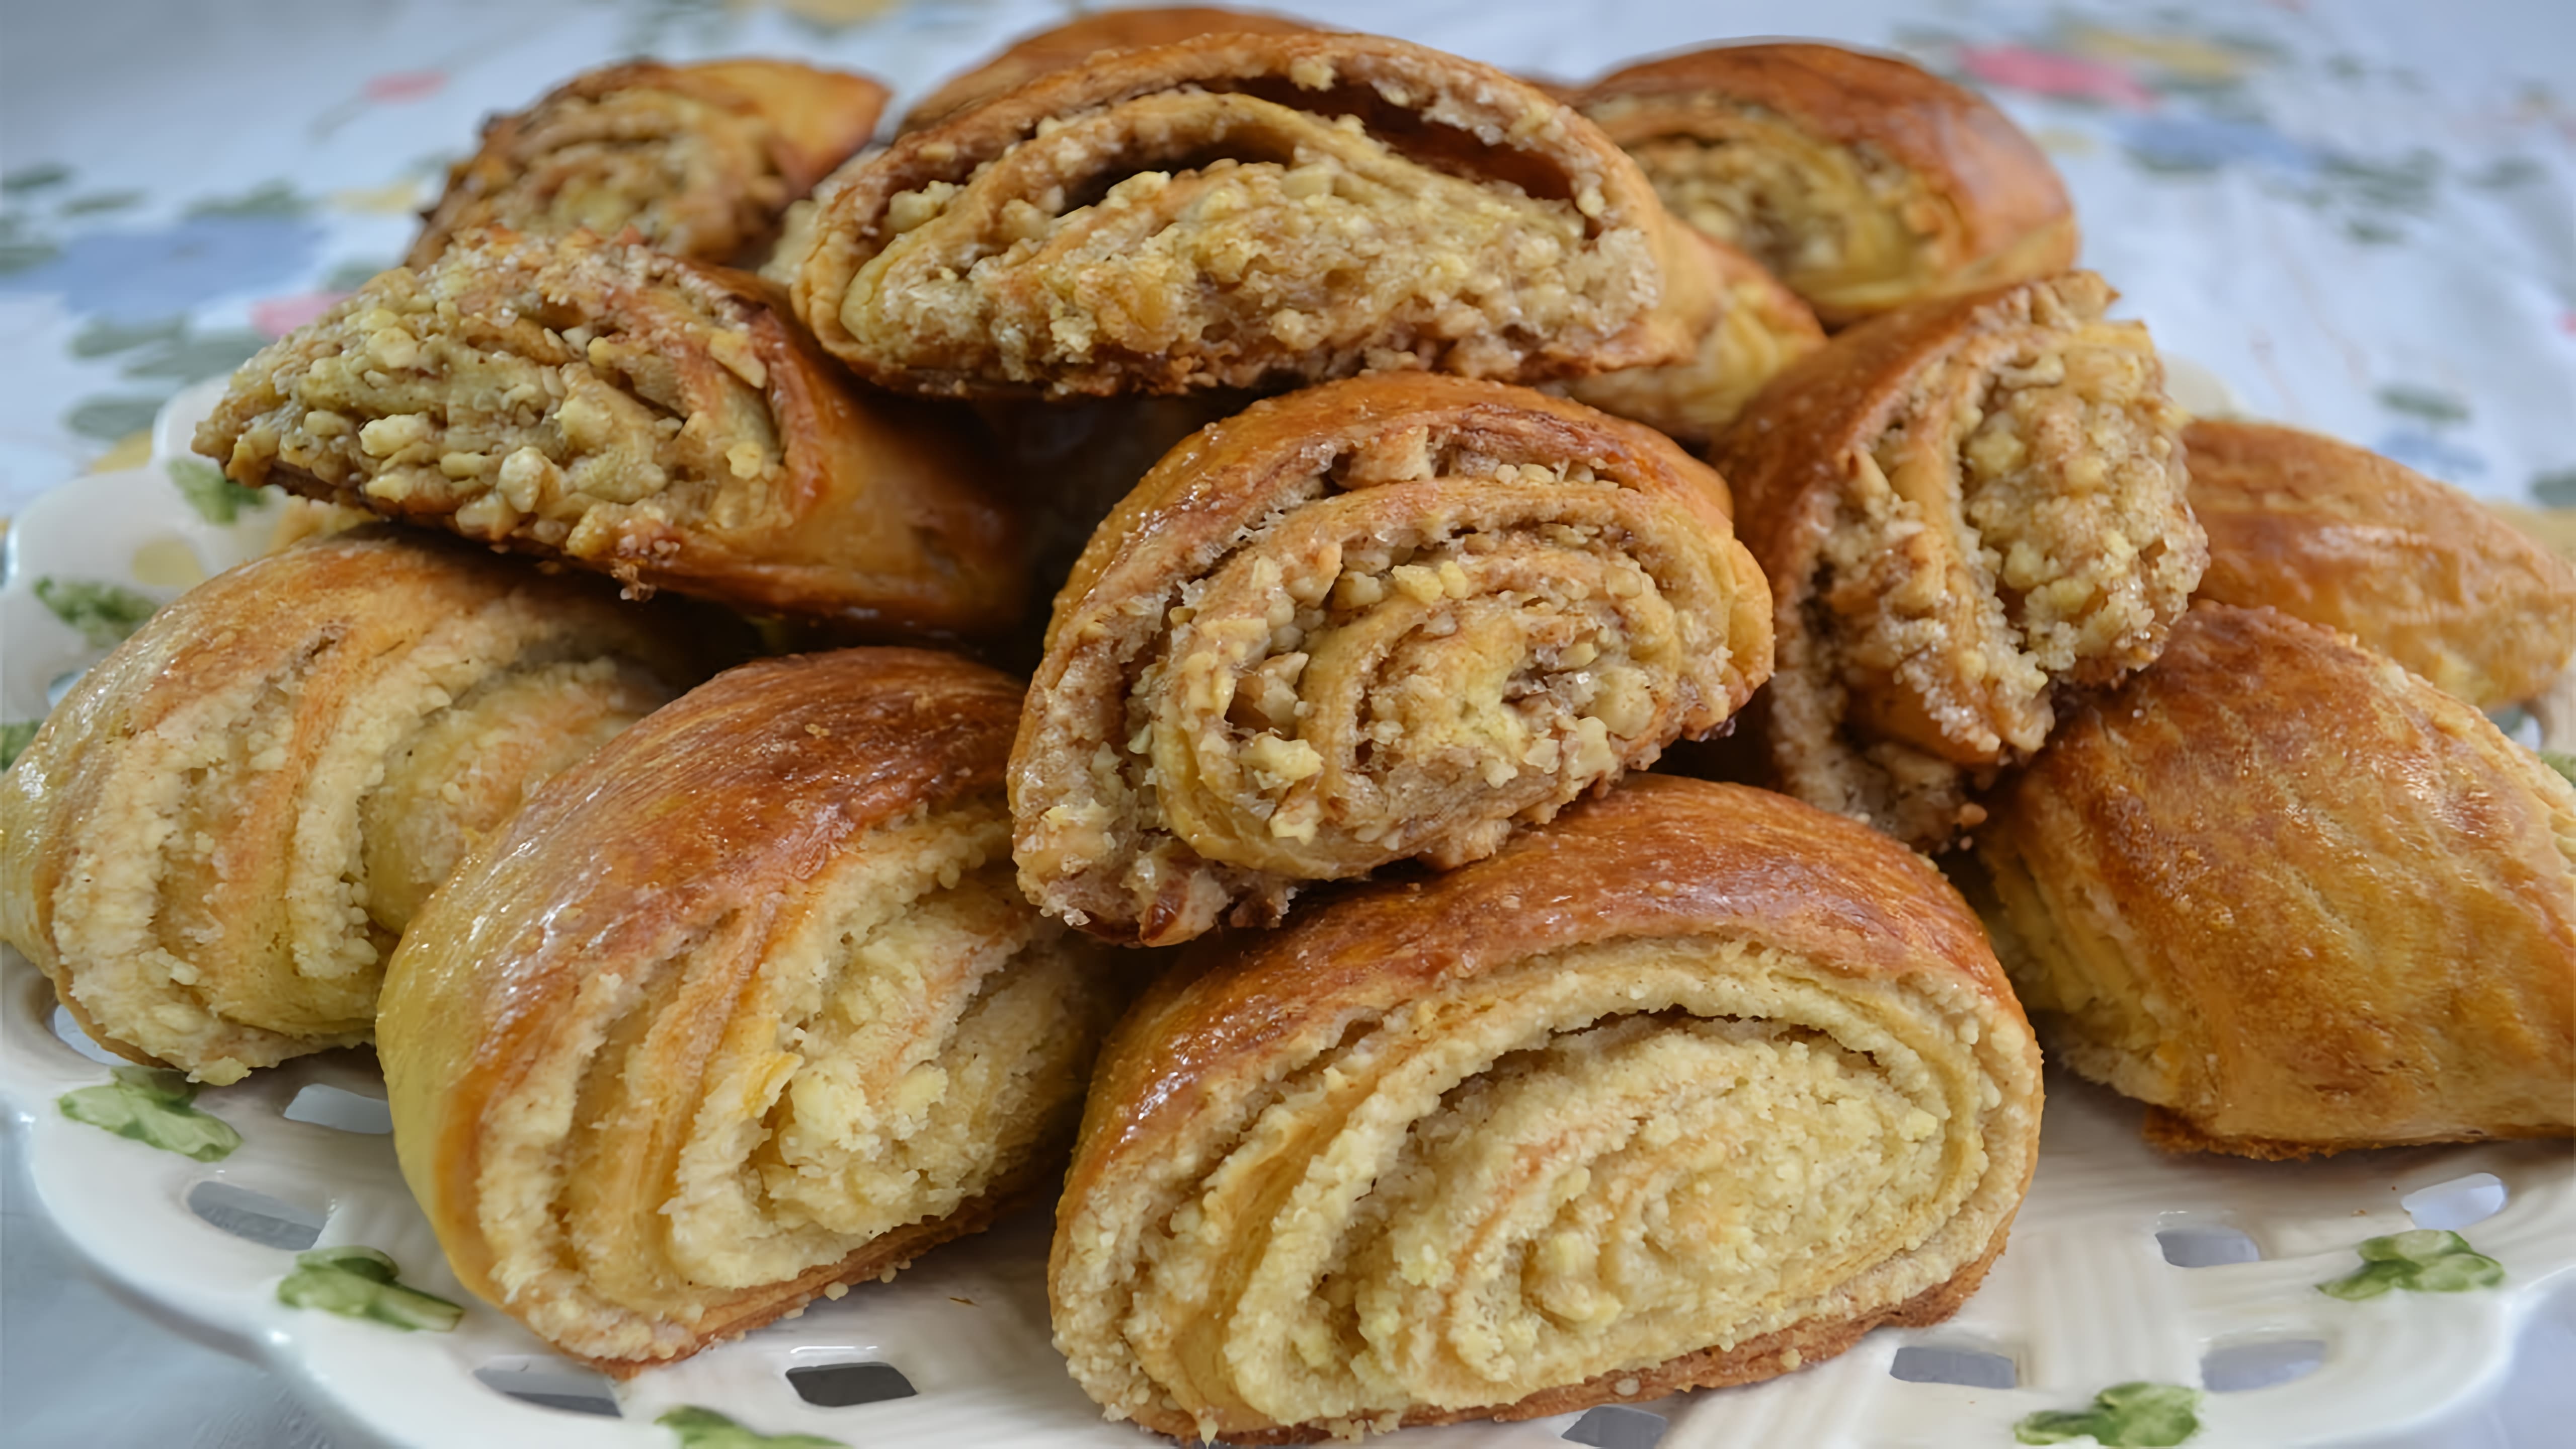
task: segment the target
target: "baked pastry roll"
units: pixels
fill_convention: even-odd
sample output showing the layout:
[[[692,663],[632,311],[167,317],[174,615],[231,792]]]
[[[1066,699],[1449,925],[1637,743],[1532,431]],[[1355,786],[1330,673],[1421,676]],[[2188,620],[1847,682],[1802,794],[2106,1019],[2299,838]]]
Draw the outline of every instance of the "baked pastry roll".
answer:
[[[525,111],[489,120],[476,154],[452,167],[445,190],[405,260],[415,270],[425,269],[459,236],[496,225],[540,236],[582,229],[613,237],[631,225],[654,248],[698,261],[750,265],[774,237],[785,210],[873,135],[887,93],[866,77],[779,60],[737,59],[675,66],[643,60],[579,74]]]
[[[1602,78],[1581,95],[1579,107],[1638,161],[1672,211],[1691,225],[1743,246],[1812,306],[1828,326],[1839,326],[1910,303],[2056,273],[2072,265],[2078,250],[2077,226],[2064,186],[2044,154],[1991,102],[1900,59],[1820,43],[1730,44],[1644,62]]]
[[[1480,1417],[1515,1419],[1770,1377],[1842,1351],[1875,1325],[1933,1323],[1957,1310],[2000,1251],[2035,1164],[2041,1105],[2039,1051],[1974,916],[1928,864],[1888,838],[1768,791],[1644,776],[1451,875],[1361,888],[1268,933],[1211,938],[1147,993],[1104,1048],[1060,1210],[1048,1275],[1057,1344],[1080,1385],[1110,1413],[1176,1438],[1265,1444]]]
[[[1011,788],[1022,888],[1049,912],[1111,939],[1166,945],[1204,933],[1232,907],[1240,921],[1275,920],[1302,882],[1353,877],[1409,857],[1448,867],[1492,853],[1511,832],[1653,760],[1674,739],[1717,731],[1770,671],[1769,593],[1727,524],[1723,484],[1660,435],[1574,404],[1505,385],[1411,374],[1374,374],[1260,403],[1175,448],[1101,524],[1060,595],[1012,752]]]
[[[1648,424],[1691,447],[1704,447],[1740,413],[1772,376],[1823,343],[1825,335],[1812,310],[1739,247],[1694,232],[1714,270],[1724,307],[1690,360],[1662,367],[1630,369],[1577,379],[1564,386],[1567,395],[1608,412]]]
[[[1930,849],[1978,817],[1966,792],[1997,767],[2037,750],[2054,720],[2059,685],[2105,685],[2152,660],[2205,567],[2206,541],[2187,503],[2179,413],[2165,397],[2162,367],[2142,326],[2102,318],[2113,292],[2094,274],[2079,273],[1910,308],[1845,333],[1780,374],[1719,441],[1710,458],[1734,487],[1741,531],[1775,590],[1779,669],[1761,712],[1772,774],[1786,791]]]
[[[246,363],[194,442],[242,485],[268,484],[613,574],[637,593],[664,586],[760,613],[832,620],[879,635],[994,631],[1017,618],[1025,590],[1013,520],[988,491],[989,460],[972,435],[914,403],[857,392],[755,279],[582,233],[550,239],[492,230],[459,240],[424,271],[394,269]]]
[[[1396,40],[1354,35],[1226,33],[1172,46],[1104,54],[910,135],[853,168],[822,204],[794,300],[821,343],[870,382],[936,396],[1068,395],[1280,387],[1372,370],[1416,369],[1521,381],[1681,360],[1715,317],[1704,270],[1674,254],[1691,244],[1628,158],[1564,104],[1494,69]]]
[[[164,609],[78,682],[0,783],[0,935],[40,966],[84,1030],[113,1052],[221,1084],[293,1056],[369,1040],[384,960],[427,896],[471,845],[499,829],[530,789],[689,686],[708,667],[666,614],[433,537],[405,537],[375,528],[310,541],[218,575]]]
[[[1284,16],[1213,6],[1173,6],[1106,10],[1080,15],[1067,23],[1026,36],[978,67],[953,78],[917,102],[903,118],[899,130],[907,132],[933,125],[956,113],[1049,74],[1074,67],[1103,51],[1168,45],[1218,33],[1311,34],[1317,27]]]
[[[2344,636],[2274,611],[2202,603],[2179,624],[2162,658],[2118,689],[2073,711],[2037,759],[1998,789],[1975,850],[1960,858],[2005,963],[2059,1063],[2151,1104],[2147,1134],[2162,1145],[2274,1158],[2381,1145],[2571,1133],[2576,1101],[2576,789],[2474,710]]]
[[[2268,606],[2355,637],[2457,697],[2485,709],[2541,695],[2576,653],[2576,571],[2465,494],[2374,453],[2294,429],[2247,422],[2199,420],[2186,431],[2191,503],[2209,536],[2210,564],[2197,590],[2200,598],[2245,607]]]
[[[757,662],[718,676],[552,783],[424,911],[391,968],[379,1033],[400,1163],[462,1282],[565,1351],[619,1374],[686,1355],[775,1318],[834,1286],[887,1275],[933,1245],[973,1231],[1053,1180],[1097,1042],[1120,1001],[1119,973],[1020,899],[1012,881],[1001,773],[1019,689],[1010,678],[950,656],[907,650],[854,650]]]

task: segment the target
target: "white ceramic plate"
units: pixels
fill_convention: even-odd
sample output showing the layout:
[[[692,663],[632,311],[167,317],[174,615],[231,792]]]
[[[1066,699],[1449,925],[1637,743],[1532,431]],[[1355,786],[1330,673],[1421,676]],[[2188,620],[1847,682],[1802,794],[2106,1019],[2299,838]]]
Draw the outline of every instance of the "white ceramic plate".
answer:
[[[2194,1449],[2329,1445],[2422,1432],[2476,1409],[2510,1374],[2517,1337],[2537,1306],[2576,1279],[2576,1179],[2568,1143],[2532,1143],[2361,1153],[2308,1164],[2160,1158],[2139,1140],[2137,1107],[2064,1076],[2052,1076],[2039,1173],[2002,1260],[1958,1318],[1927,1330],[1879,1330],[1846,1355],[1771,1383],[1518,1424],[1404,1431],[1400,1449],[1588,1443],[1626,1449],[2011,1445],[2015,1421],[2036,1410],[2082,1408],[2100,1389],[2136,1379],[2207,1388]],[[852,1445],[1147,1445],[1133,1427],[1103,1423],[1051,1350],[1042,1281],[1047,1223],[1035,1213],[931,1254],[892,1284],[872,1285],[698,1357],[617,1386],[557,1356],[499,1312],[475,1302],[454,1333],[411,1333],[280,1304],[275,1292],[299,1245],[360,1243],[391,1253],[410,1285],[465,1301],[397,1173],[371,1056],[345,1052],[297,1061],[197,1098],[245,1138],[229,1158],[206,1165],[65,1118],[56,1099],[106,1078],[31,965],[11,952],[0,963],[0,1099],[20,1122],[35,1199],[82,1257],[129,1299],[184,1330],[275,1369],[350,1443],[582,1449],[673,1449],[656,1416],[681,1405],[708,1406],[766,1434],[806,1433]],[[154,434],[164,452],[143,470],[85,478],[46,495],[11,527],[0,594],[0,720],[32,719],[99,650],[38,599],[40,577],[116,584],[156,601],[257,551],[273,524],[273,504],[210,521],[174,485],[168,468],[220,384],[181,395]],[[2418,1226],[2455,1227],[2507,1272],[2500,1288],[2343,1302],[2315,1289],[2355,1267],[2361,1240]],[[807,1402],[813,1368],[890,1364],[912,1393],[838,1408]],[[2226,406],[2224,387],[2189,369],[2202,411]],[[881,1372],[821,1376],[841,1386],[890,1383]],[[538,1405],[512,1393],[585,1402],[592,1413]]]

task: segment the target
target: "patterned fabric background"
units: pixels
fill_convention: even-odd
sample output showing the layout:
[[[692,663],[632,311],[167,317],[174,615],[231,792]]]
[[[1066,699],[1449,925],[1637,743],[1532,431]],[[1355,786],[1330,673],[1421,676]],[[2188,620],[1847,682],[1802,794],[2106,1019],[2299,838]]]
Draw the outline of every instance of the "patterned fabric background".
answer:
[[[1376,0],[1283,0],[1320,21],[1400,33],[1531,73],[1581,79],[1637,55],[1730,34],[1814,34],[1896,49],[1999,98],[2049,149],[2074,186],[2090,264],[2110,277],[2167,348],[2216,370],[2256,413],[2338,434],[2489,496],[2576,505],[2576,104],[2563,61],[2576,53],[2576,6],[2485,0],[2198,0],[2189,4],[2030,3],[2026,0],[1864,0],[1556,7]],[[130,1],[15,16],[0,130],[0,514],[85,470],[137,460],[153,409],[183,383],[221,374],[398,255],[442,171],[488,112],[520,106],[566,74],[624,54],[790,53],[874,72],[909,97],[1013,34],[1055,21],[1075,7],[1029,0],[572,0],[352,5],[304,0],[152,7]]]

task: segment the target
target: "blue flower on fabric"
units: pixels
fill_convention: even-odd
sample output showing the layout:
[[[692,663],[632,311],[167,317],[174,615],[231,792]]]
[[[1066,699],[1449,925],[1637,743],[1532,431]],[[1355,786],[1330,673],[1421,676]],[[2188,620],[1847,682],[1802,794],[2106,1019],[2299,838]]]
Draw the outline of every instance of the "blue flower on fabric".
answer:
[[[2322,158],[2308,146],[2266,126],[2230,120],[2159,112],[2119,116],[2111,122],[2122,144],[2139,163],[2152,169],[2171,171],[2210,171],[2241,162],[2258,162],[2295,177],[2310,177],[2322,167]]]
[[[34,266],[0,274],[0,292],[59,294],[73,313],[131,324],[188,310],[226,294],[274,288],[300,278],[313,267],[325,232],[322,226],[292,215],[196,215],[152,231],[93,231],[63,239],[58,254]]]

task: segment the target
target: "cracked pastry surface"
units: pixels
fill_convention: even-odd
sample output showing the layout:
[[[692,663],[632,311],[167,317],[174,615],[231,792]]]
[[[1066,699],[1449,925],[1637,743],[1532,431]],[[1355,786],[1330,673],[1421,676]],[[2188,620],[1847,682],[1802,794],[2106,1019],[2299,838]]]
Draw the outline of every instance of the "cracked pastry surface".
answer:
[[[2210,537],[2210,563],[2197,597],[2245,607],[2269,606],[2312,623],[2350,633],[2453,695],[2484,709],[2543,696],[2576,654],[2576,571],[2463,492],[2371,452],[2300,430],[2247,422],[2198,419],[2186,431],[2192,506]]]
[[[424,271],[396,268],[249,361],[196,437],[196,447],[244,485],[267,484],[610,573],[633,589],[666,587],[759,612],[833,620],[882,635],[994,631],[1016,620],[1025,591],[1015,520],[990,492],[990,458],[956,421],[850,385],[757,279],[585,234],[540,239],[496,229],[459,240]]]
[[[375,528],[307,542],[219,575],[164,609],[79,682],[0,783],[1,935],[39,964],[89,1035],[120,1054],[221,1084],[290,1057],[370,1040],[384,960],[432,890],[474,844],[500,830],[528,792],[690,685],[706,667],[664,614],[434,538],[408,538]]]
[[[2466,705],[2343,635],[2273,610],[2195,605],[2156,664],[2071,715],[2035,760],[1995,792],[1991,819],[1958,866],[1993,928],[1996,947],[2057,1061],[2155,1106],[2148,1135],[2165,1146],[2270,1158],[2405,1143],[2571,1134],[2576,1109],[2576,788]]]
[[[1679,360],[1712,320],[1717,299],[1675,250],[1690,245],[1629,159],[1564,104],[1500,71],[1402,42],[1366,36],[1227,34],[1097,57],[910,135],[851,169],[819,209],[794,301],[822,344],[873,383],[929,396],[1069,395],[1291,385],[1372,370],[1427,370],[1519,381]]]
[[[900,129],[906,132],[924,128],[1048,74],[1074,67],[1103,51],[1166,45],[1218,33],[1311,34],[1317,27],[1288,17],[1259,11],[1210,6],[1115,8],[1084,14],[1064,24],[1023,37],[981,65],[947,81],[919,101],[904,116]]]
[[[1724,485],[1662,436],[1526,388],[1412,374],[1377,374],[1261,402],[1176,447],[1102,523],[1059,597],[1013,750],[1011,786],[1021,884],[1046,910],[1109,938],[1163,945],[1205,933],[1223,916],[1274,920],[1303,882],[1353,877],[1409,857],[1448,867],[1492,853],[1514,831],[1654,760],[1673,739],[1717,731],[1770,671],[1769,592],[1726,521]]]
[[[1902,59],[1814,43],[1756,43],[1720,46],[1633,65],[1595,83],[1576,98],[1581,109],[1636,158],[1673,212],[1689,224],[1743,247],[1811,305],[1828,326],[1839,326],[1916,301],[2056,273],[2075,262],[2076,222],[2062,183],[2044,154],[1989,102]]]
[[[1928,1324],[1955,1312],[1999,1252],[2036,1160],[2041,1087],[2037,1046],[1973,915],[1930,865],[1885,836],[1766,791],[1643,775],[1455,873],[1370,885],[1304,909],[1282,930],[1204,939],[1136,1005],[1104,1047],[1059,1216],[1048,1281],[1057,1344],[1082,1387],[1114,1417],[1178,1438],[1273,1444],[1472,1418],[1520,1419],[1770,1377],[1842,1351],[1877,1323]]]
[[[1093,1051],[1122,997],[1121,977],[1086,939],[1040,917],[1013,885],[1001,774],[1019,687],[1009,677],[944,654],[874,648],[765,660],[717,676],[554,782],[429,905],[391,968],[379,1033],[400,1162],[462,1282],[563,1350],[623,1376],[774,1320],[837,1285],[881,1277],[1039,1191],[1070,1136]]]
[[[788,207],[865,142],[875,129],[887,92],[865,77],[778,60],[736,59],[675,66],[640,60],[580,74],[524,111],[489,120],[478,152],[450,169],[447,186],[405,260],[413,269],[425,268],[460,235],[496,225],[539,236],[583,230],[614,237],[631,225],[655,249],[699,261],[748,265],[774,236]]]
[[[1979,818],[1968,793],[1995,770],[2038,749],[2052,725],[2060,685],[2102,687],[2153,660],[2206,565],[2206,540],[2187,503],[2180,414],[2165,397],[2161,365],[2142,326],[2102,318],[2113,293],[2097,276],[2082,272],[1906,309],[1843,333],[1778,376],[1719,441],[1710,458],[1735,489],[1740,530],[1775,590],[1778,671],[1758,711],[1772,774],[1789,793],[1934,849]]]
[[[1774,375],[1823,344],[1825,335],[1812,310],[1741,249],[1703,233],[1694,233],[1715,272],[1723,310],[1691,359],[1662,367],[1629,369],[1574,380],[1563,387],[1566,395],[1602,410],[1652,426],[1690,447],[1703,447],[1725,428]]]

